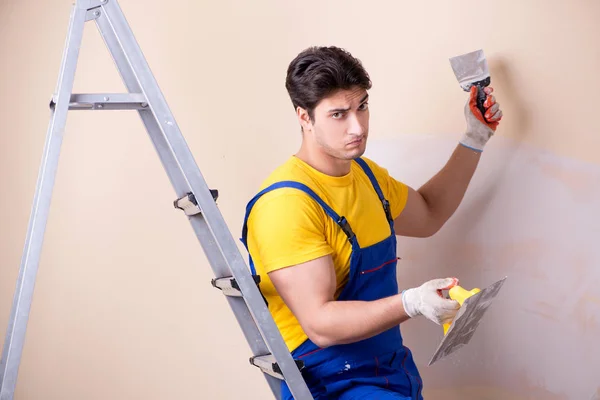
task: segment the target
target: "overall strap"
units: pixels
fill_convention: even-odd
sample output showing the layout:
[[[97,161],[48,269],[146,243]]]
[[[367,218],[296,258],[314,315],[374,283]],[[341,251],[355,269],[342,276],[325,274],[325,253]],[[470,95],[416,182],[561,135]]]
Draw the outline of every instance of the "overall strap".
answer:
[[[393,232],[393,219],[391,214],[391,210],[389,202],[384,196],[379,184],[372,171],[366,162],[361,158],[354,159],[363,170],[368,177],[372,184],[379,198],[382,203],[386,217],[389,223]]]
[[[248,251],[247,238],[248,229],[247,224],[250,213],[253,207],[259,199],[260,197],[269,192],[281,188],[294,188],[304,192],[310,196],[323,208],[327,215],[337,223],[346,235],[351,244],[353,249],[358,249],[358,244],[355,233],[351,229],[350,225],[344,216],[340,216],[327,204],[311,189],[307,186],[301,183],[294,181],[281,181],[273,184],[256,194],[247,205],[242,232],[242,238],[240,239]],[[250,264],[253,274],[256,274],[251,257],[250,259]]]

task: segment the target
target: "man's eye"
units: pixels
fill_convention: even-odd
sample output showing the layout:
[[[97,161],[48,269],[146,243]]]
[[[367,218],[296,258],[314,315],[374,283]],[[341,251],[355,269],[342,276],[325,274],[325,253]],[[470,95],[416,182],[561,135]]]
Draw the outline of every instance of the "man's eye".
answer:
[[[333,113],[332,116],[335,119],[340,118],[342,115],[342,113],[336,112],[337,113]]]
[[[364,110],[368,108],[368,103],[364,103],[360,105],[359,109]]]

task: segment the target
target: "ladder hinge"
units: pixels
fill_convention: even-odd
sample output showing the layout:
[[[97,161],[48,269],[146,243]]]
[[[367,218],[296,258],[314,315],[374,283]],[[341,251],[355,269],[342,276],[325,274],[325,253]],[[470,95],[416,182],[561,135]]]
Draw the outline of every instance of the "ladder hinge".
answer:
[[[251,357],[249,361],[253,365],[259,368],[264,372],[280,380],[284,380],[284,377],[280,368],[273,355],[268,353],[267,355],[255,356]],[[304,368],[304,362],[301,360],[294,360],[299,370],[302,371]]]
[[[221,289],[226,296],[238,297],[242,297],[241,290],[235,278],[231,277],[225,277],[221,278],[216,278],[211,280],[211,284],[216,288]],[[259,284],[261,280],[259,275],[252,275],[254,280],[257,285]]]
[[[184,196],[174,201],[174,208],[180,209],[184,211],[186,215],[190,216],[191,215],[195,215],[201,212],[196,199],[193,193],[189,192]],[[209,189],[214,201],[216,201],[218,197],[218,190],[214,189]]]
[[[90,10],[96,8],[97,8],[108,3],[108,0],[77,0],[77,8],[86,10]]]

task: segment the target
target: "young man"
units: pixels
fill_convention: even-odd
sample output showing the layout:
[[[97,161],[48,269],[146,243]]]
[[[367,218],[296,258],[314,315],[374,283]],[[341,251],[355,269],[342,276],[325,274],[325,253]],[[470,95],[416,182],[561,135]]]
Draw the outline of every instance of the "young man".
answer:
[[[313,47],[302,52],[289,64],[286,86],[303,132],[300,150],[271,174],[247,207],[242,238],[249,251],[252,271],[261,277],[260,290],[293,357],[305,361],[304,377],[315,399],[422,399],[422,381],[409,349],[403,343],[399,325],[408,319],[421,315],[439,325],[452,320],[460,306],[455,301],[443,298],[438,294],[458,283],[455,278],[435,279],[399,293],[396,277],[396,235],[427,237],[437,232],[455,211],[461,201],[478,163],[484,146],[495,130],[502,115],[490,89],[486,87],[485,120],[476,106],[476,88],[472,89],[465,108],[466,130],[445,167],[419,189],[415,190],[390,176],[386,170],[364,156],[369,130],[368,90],[372,87],[370,79],[360,62],[344,50],[334,47]],[[282,385],[282,399],[292,399],[284,381]]]

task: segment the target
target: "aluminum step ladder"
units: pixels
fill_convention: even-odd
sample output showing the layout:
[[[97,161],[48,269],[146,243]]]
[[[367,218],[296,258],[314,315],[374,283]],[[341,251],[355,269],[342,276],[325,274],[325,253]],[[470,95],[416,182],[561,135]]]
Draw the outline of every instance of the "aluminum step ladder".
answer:
[[[32,299],[67,115],[69,110],[134,110],[138,112],[176,193],[173,205],[187,216],[216,276],[211,283],[225,294],[252,352],[250,363],[262,371],[276,399],[280,398],[281,381],[285,380],[296,400],[313,399],[301,374],[303,363],[291,356],[271,316],[257,285],[259,281],[258,276],[253,276],[241,255],[216,203],[219,192],[208,187],[195,161],[122,11],[117,0],[78,0],[73,5],[55,93],[50,102],[51,114],[29,222],[28,229],[0,365],[0,400],[13,400]],[[94,20],[126,86],[128,93],[73,94],[72,90],[85,22]]]

